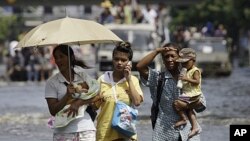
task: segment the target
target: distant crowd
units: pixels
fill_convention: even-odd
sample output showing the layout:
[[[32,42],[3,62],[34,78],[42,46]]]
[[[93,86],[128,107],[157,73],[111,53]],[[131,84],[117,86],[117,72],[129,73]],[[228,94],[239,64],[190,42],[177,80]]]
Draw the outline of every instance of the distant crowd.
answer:
[[[104,0],[101,4],[103,11],[97,19],[98,22],[102,24],[114,23],[123,24],[132,24],[145,23],[155,25],[157,32],[161,38],[161,42],[167,42],[172,41],[177,43],[185,47],[188,41],[192,38],[199,38],[204,36],[225,37],[227,36],[227,31],[223,24],[215,24],[209,21],[203,25],[199,26],[194,26],[176,25],[174,32],[170,33],[168,28],[171,21],[170,11],[170,7],[163,3],[159,3],[157,7],[154,5],[147,4],[142,6],[137,0],[121,0],[119,4],[116,5],[110,2],[110,0]]]
[[[51,56],[49,48],[41,48],[37,49],[25,48],[26,49],[18,50],[13,51],[15,52],[10,52],[6,54],[3,58],[3,61],[6,66],[6,70],[5,74],[2,79],[9,81],[41,81],[45,80],[49,77],[51,76],[52,72],[55,67],[52,59]]]
[[[118,5],[111,2],[109,1],[111,0],[104,0],[100,5],[103,10],[100,15],[96,19],[99,23],[104,24],[114,23],[121,24],[138,24],[142,23],[151,24],[155,26],[158,34],[162,37],[162,42],[168,42],[169,40],[169,36],[168,25],[171,20],[169,10],[170,10],[168,6],[163,3],[159,3],[158,5],[152,5],[148,4],[144,5],[140,4],[137,0],[121,0]]]
[[[99,23],[104,24],[112,23],[125,24],[130,24],[145,23],[155,25],[157,32],[161,38],[161,43],[166,43],[172,41],[186,48],[188,41],[192,38],[199,38],[203,36],[227,37],[227,31],[222,24],[215,25],[209,21],[202,26],[198,27],[176,26],[176,30],[171,33],[168,28],[169,24],[171,20],[170,13],[170,7],[169,7],[163,3],[159,3],[157,7],[149,4],[143,5],[139,4],[138,0],[121,0],[118,5],[113,3],[108,0],[104,0],[100,5],[103,10],[101,14],[96,19]],[[0,53],[3,54],[0,62],[3,62],[6,66],[6,70],[5,75],[0,78],[5,80],[12,81],[41,81],[45,80],[50,77],[55,67],[53,60],[51,56],[51,50],[48,48],[39,48],[35,49],[26,48],[28,49],[16,50],[9,50],[4,53]]]
[[[226,39],[227,37],[227,31],[224,26],[223,24],[214,25],[213,23],[209,22],[208,22],[203,25],[199,27],[194,27],[196,26],[191,27],[183,26],[178,26],[174,32],[173,32],[171,36],[171,40],[175,42],[180,44],[181,46],[186,47],[188,42],[191,38],[211,37],[221,37]]]

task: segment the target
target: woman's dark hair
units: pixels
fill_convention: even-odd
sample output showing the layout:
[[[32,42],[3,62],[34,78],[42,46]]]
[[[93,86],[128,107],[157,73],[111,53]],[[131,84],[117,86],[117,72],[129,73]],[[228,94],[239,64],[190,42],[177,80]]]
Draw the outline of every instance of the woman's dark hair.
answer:
[[[88,67],[84,61],[75,59],[75,56],[72,48],[68,45],[58,45],[58,46],[54,48],[53,52],[53,56],[55,56],[55,52],[58,50],[59,51],[65,55],[68,56],[69,54],[69,59],[71,63],[71,66],[74,67],[76,65],[81,67],[85,69],[91,68],[89,67]]]
[[[113,51],[113,55],[112,53],[113,57],[114,57],[115,52],[120,51],[118,52],[123,52],[128,54],[129,61],[131,61],[133,57],[133,52],[131,48],[131,44],[128,42],[119,42],[116,46]]]

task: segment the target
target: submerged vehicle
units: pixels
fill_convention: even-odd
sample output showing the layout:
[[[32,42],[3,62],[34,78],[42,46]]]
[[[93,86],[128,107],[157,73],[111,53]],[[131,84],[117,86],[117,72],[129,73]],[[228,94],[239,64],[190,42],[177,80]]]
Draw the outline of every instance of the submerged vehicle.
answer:
[[[203,75],[214,75],[212,74],[219,75],[223,75],[228,76],[231,74],[232,70],[232,66],[229,55],[230,55],[228,50],[226,41],[224,38],[216,37],[204,37],[200,38],[195,38],[190,40],[187,46],[196,50],[197,57],[196,58],[196,63],[197,67],[201,69]]]
[[[128,25],[124,24],[107,24],[106,27],[108,28],[124,41],[127,41],[131,43],[133,51],[132,68],[132,74],[138,76],[139,74],[136,69],[136,65],[140,59],[146,55],[151,51],[160,46],[160,40],[153,25],[145,24],[132,24]],[[112,44],[100,44],[100,46],[97,51],[97,65],[98,70],[97,75],[99,76],[102,74],[106,71],[111,71],[113,67],[112,64],[112,51],[116,45]],[[157,57],[149,66],[153,68],[159,70],[161,69],[161,63],[159,58]]]

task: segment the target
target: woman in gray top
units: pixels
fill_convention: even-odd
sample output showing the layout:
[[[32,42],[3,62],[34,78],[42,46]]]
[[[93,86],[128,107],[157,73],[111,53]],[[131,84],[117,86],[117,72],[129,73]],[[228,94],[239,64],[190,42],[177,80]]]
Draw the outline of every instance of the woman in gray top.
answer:
[[[171,43],[167,43],[162,48],[158,48],[150,53],[137,63],[137,68],[141,76],[142,83],[149,87],[151,95],[153,102],[156,102],[157,94],[157,84],[160,72],[159,72],[148,67],[148,66],[158,54],[162,54],[162,59],[165,66],[164,78],[164,84],[161,95],[159,106],[159,110],[153,134],[152,140],[155,141],[200,141],[200,136],[198,134],[189,139],[188,137],[191,127],[189,120],[187,124],[178,128],[174,128],[175,124],[180,118],[176,111],[174,110],[173,105],[174,101],[179,98],[178,97],[180,93],[176,85],[180,71],[179,70],[179,63],[175,61],[179,58],[178,53],[180,49],[177,44]],[[195,111],[199,112],[203,111],[206,107],[205,108],[206,103],[204,98],[199,102],[201,106]],[[184,109],[188,107],[178,107],[181,109]]]
[[[77,89],[73,84],[77,84],[85,82],[89,82],[87,88],[88,92],[94,85],[98,85],[98,87],[94,87],[96,94],[99,90],[99,85],[97,81],[89,76],[85,71],[84,68],[87,68],[83,61],[77,60],[75,57],[73,50],[70,46],[66,45],[59,45],[53,49],[53,53],[52,53],[59,71],[58,73],[52,76],[47,80],[45,90],[45,97],[48,105],[49,111],[52,116],[56,116],[61,110],[65,108],[66,104],[68,107],[65,111],[66,115],[64,117],[69,116],[67,117],[72,117],[73,120],[69,122],[66,120],[57,120],[60,121],[64,121],[66,122],[62,127],[54,126],[53,141],[79,141],[77,140],[86,141],[95,141],[96,128],[89,114],[87,114],[87,110],[80,110],[78,109],[84,105],[87,105],[95,101],[93,100],[97,100],[98,96],[87,100],[84,100],[80,98],[74,97],[72,96],[76,93]]]

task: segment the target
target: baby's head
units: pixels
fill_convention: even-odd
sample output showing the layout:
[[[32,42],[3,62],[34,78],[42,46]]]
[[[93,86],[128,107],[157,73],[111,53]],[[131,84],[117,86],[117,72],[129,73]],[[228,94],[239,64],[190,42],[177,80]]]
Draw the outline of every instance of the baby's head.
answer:
[[[86,82],[83,82],[78,84],[79,86],[80,84],[82,88],[87,89],[89,88]]]
[[[88,90],[89,88],[86,82],[80,82],[82,83],[74,84],[74,88],[75,88],[77,93],[80,93]]]

